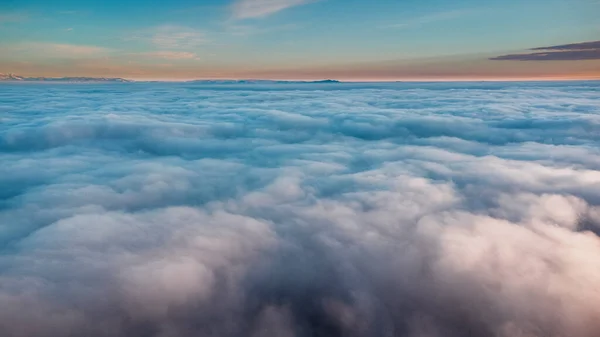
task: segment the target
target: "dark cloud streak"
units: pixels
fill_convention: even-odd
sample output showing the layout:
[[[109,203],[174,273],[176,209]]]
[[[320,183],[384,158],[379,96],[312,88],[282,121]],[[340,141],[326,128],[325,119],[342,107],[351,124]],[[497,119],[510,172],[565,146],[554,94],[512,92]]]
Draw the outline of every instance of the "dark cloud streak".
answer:
[[[535,53],[525,54],[512,54],[495,57],[490,60],[506,60],[529,61],[568,61],[589,60],[593,60],[600,59],[600,49],[596,50],[578,50],[568,51],[546,52]]]
[[[600,41],[591,41],[593,42],[588,42],[554,46],[533,48],[529,50],[536,51],[544,51],[542,52],[515,54],[504,55],[491,58],[489,60],[505,60],[528,61],[570,61],[593,60],[600,59]]]
[[[600,49],[600,41],[590,41],[592,42],[572,43],[574,44],[559,45],[555,46],[545,47],[532,48],[531,50],[595,50]]]

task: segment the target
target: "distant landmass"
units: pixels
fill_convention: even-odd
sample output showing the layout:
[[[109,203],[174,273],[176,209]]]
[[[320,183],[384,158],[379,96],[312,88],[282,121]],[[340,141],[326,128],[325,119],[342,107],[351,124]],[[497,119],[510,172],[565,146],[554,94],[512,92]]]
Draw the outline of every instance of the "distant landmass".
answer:
[[[9,73],[10,74],[0,74],[0,81],[33,81],[56,82],[133,82],[133,81],[121,78],[112,78],[98,77],[100,78],[92,77],[26,77],[13,74]]]
[[[297,81],[275,80],[266,80],[250,79],[248,80],[195,80],[187,81],[187,83],[212,84],[301,84],[330,83],[340,83],[340,81],[328,79],[327,80],[311,81]]]

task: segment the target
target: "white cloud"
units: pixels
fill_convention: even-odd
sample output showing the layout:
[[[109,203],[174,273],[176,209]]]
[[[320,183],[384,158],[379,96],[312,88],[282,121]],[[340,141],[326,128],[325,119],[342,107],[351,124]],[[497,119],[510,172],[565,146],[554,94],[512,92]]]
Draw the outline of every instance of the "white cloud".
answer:
[[[238,0],[232,5],[233,17],[237,19],[258,18],[265,17],[288,8],[306,4],[316,0]]]
[[[600,235],[600,147],[597,84],[591,83],[485,83],[387,84],[243,84],[227,85],[146,83],[96,86],[16,86],[3,93],[4,123],[0,123],[0,237],[2,248],[0,283],[0,327],[8,337],[83,335],[92,337],[156,335],[185,337],[196,336],[380,336],[388,332],[407,337],[477,337],[550,336],[596,337],[600,327]]]

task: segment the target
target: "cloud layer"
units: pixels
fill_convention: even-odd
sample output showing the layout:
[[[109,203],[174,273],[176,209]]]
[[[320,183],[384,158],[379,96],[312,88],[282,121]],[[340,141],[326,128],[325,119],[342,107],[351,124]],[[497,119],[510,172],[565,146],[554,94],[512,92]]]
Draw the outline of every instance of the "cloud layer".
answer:
[[[600,165],[600,114],[597,82],[558,84],[431,84],[209,85],[193,84],[51,85],[2,85],[0,92],[0,247],[0,329],[6,337],[96,336],[101,337],[174,336],[445,336],[554,336],[595,337],[600,329]]]

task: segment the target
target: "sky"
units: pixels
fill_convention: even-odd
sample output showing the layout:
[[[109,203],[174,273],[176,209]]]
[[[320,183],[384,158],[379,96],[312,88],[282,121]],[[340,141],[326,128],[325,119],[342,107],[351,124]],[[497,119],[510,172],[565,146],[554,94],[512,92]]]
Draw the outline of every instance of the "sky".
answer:
[[[105,76],[144,79],[174,80],[212,78],[335,79],[359,81],[385,80],[600,79],[600,46],[592,42],[600,40],[600,0],[492,0],[484,2],[472,0],[443,1],[439,0],[182,0],[165,1],[129,0],[61,0],[5,0],[0,3],[0,72],[31,76]]]

